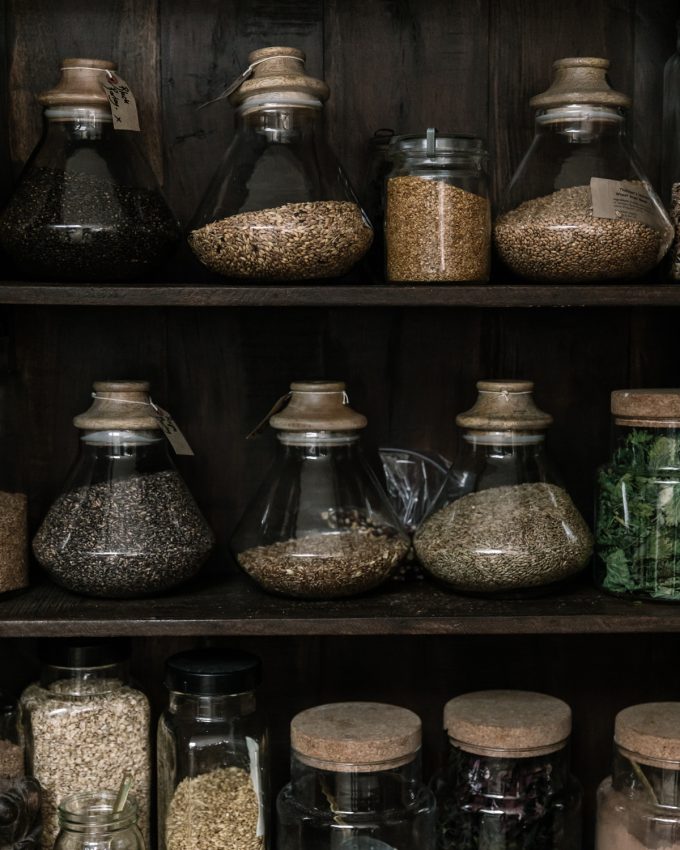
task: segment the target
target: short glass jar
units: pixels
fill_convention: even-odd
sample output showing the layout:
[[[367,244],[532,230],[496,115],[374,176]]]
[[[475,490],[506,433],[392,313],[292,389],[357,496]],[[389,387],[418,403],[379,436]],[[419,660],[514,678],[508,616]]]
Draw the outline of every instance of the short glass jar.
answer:
[[[15,701],[0,692],[0,846],[5,850],[37,850],[40,846],[40,787],[36,779],[25,776],[24,751],[20,738],[18,711]]]
[[[169,704],[160,719],[158,729],[158,831],[160,850],[182,850],[219,846],[225,848],[236,846],[241,850],[257,850],[268,847],[269,774],[266,726],[256,704],[255,691],[261,680],[261,662],[255,655],[234,650],[205,649],[182,652],[166,661],[165,683],[169,691]],[[238,835],[238,846],[234,842],[233,835]]]
[[[596,581],[603,589],[618,595],[666,601],[680,601],[680,389],[635,389],[613,391],[611,398],[611,409],[614,419],[614,450],[611,461],[600,468],[597,475],[595,569]]]
[[[445,850],[581,850],[581,790],[570,773],[568,740],[571,730],[571,710],[563,701],[543,694],[518,691],[481,691],[454,698],[444,708],[444,725],[449,745],[447,764],[434,780],[439,816],[438,848]]]
[[[148,845],[151,770],[150,717],[149,703],[143,693],[130,686],[128,668],[129,642],[120,640],[61,640],[52,638],[41,646],[40,656],[43,666],[40,681],[27,687],[19,700],[29,773],[40,782],[42,790],[42,849],[51,850],[58,830],[57,807],[64,798],[85,789],[118,788],[126,772],[132,774],[134,791],[139,807],[139,826]]]
[[[69,796],[60,803],[58,811],[60,829],[53,850],[145,850],[145,843],[137,824],[137,804],[133,797],[129,796],[121,812],[114,812],[114,805],[116,801],[116,792],[112,791],[80,792]]]
[[[397,136],[390,143],[390,154],[393,165],[386,182],[385,227],[387,275],[388,281],[487,281],[489,276],[491,232],[491,216],[486,166],[487,154],[482,140],[471,136],[439,135],[435,129],[429,128],[426,135]]]
[[[598,805],[596,839],[596,850],[678,850],[680,846],[680,702],[638,704],[623,710],[616,716],[612,775],[603,781],[598,791]]]
[[[319,706],[299,713],[291,722],[291,781],[278,795],[278,850],[389,850],[433,850],[435,845],[436,807],[432,792],[421,782],[421,720],[411,711],[386,704],[351,702]]]

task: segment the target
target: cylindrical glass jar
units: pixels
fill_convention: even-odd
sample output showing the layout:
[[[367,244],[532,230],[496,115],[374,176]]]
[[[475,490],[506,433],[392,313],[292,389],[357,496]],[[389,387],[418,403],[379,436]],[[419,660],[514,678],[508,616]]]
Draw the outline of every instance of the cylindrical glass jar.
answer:
[[[112,791],[79,792],[69,796],[61,802],[58,809],[59,825],[60,829],[53,850],[145,850],[145,842],[137,824],[137,805],[134,797],[129,796],[121,812],[115,812],[116,792]]]
[[[151,770],[150,721],[149,703],[143,693],[130,686],[128,671],[129,645],[126,641],[62,640],[52,638],[41,647],[42,673],[40,681],[31,685],[22,694],[20,705],[29,773],[39,781],[42,789],[42,850],[51,850],[57,833],[57,807],[64,798],[86,789],[117,788],[126,773],[132,774],[134,791],[139,807],[139,825],[147,844],[149,836],[149,813]]]
[[[616,718],[612,775],[603,781],[598,791],[598,806],[595,850],[680,850],[680,702],[644,704],[630,707],[620,712]]]
[[[36,558],[57,582],[77,593],[108,597],[133,597],[167,590],[195,576],[214,546],[214,537],[168,454],[167,443],[150,403],[148,382],[139,381],[108,381],[94,383],[94,402],[89,410],[75,417],[74,423],[81,431],[80,454],[65,483],[62,495],[53,503],[32,543]]]
[[[233,835],[238,835],[239,850],[259,850],[268,846],[269,775],[266,726],[256,706],[255,691],[261,680],[261,661],[251,654],[232,650],[209,649],[183,652],[167,660],[165,683],[170,693],[169,704],[160,719],[158,730],[158,833],[161,850],[199,850],[211,846],[234,847]]]
[[[292,382],[287,406],[271,417],[269,424],[278,431],[279,449],[277,459],[239,524],[232,540],[232,547],[242,568],[268,591],[299,597],[330,598],[361,593],[377,586],[387,579],[408,551],[408,541],[378,480],[364,459],[359,440],[367,419],[348,406],[344,382]]]
[[[535,406],[532,395],[533,383],[529,381],[479,381],[479,397],[473,408],[457,417],[456,422],[463,430],[460,452],[432,509],[415,536],[415,549],[421,563],[434,576],[459,591],[491,593],[514,591],[553,584],[581,570],[589,560],[592,550],[592,537],[585,522],[552,469],[545,452],[545,433],[553,418]]]
[[[357,850],[432,850],[435,846],[436,810],[433,793],[422,783],[420,762],[421,724],[418,716],[405,709],[383,704],[355,702],[319,706],[298,714],[291,723],[291,781],[278,795],[278,850],[336,850],[341,847]]]
[[[67,59],[62,62],[59,85],[38,97],[45,110],[45,133],[24,169],[16,190],[0,218],[0,244],[22,273],[36,278],[89,281],[124,280],[140,276],[166,259],[179,237],[179,227],[162,196],[152,170],[145,160],[135,132],[114,129],[108,98],[101,85],[117,67],[111,62],[87,59]]]
[[[667,601],[680,601],[680,389],[615,390],[611,397],[611,409],[614,419],[614,451],[611,461],[598,469],[595,537],[596,579],[601,587],[615,594]]]
[[[189,243],[196,256],[207,268],[228,277],[270,280],[316,279],[344,275],[368,250],[374,233],[324,135],[322,109],[330,91],[325,83],[306,74],[304,52],[288,47],[270,47],[252,52],[248,57],[251,76],[229,94],[230,103],[236,108],[236,134],[190,226]]]
[[[0,846],[5,850],[37,850],[40,846],[40,787],[36,779],[25,777],[24,751],[20,739],[17,704],[0,691]]]
[[[393,166],[386,182],[385,224],[387,276],[388,281],[487,281],[489,276],[491,229],[491,217],[486,166],[487,153],[481,139],[463,135],[454,136],[438,135],[435,129],[428,129],[427,135],[396,136],[389,145]]]
[[[449,744],[448,763],[434,781],[439,815],[438,848],[443,850],[581,850],[581,790],[569,771],[568,739],[571,731],[571,710],[563,701],[542,694],[518,691],[482,691],[463,695],[448,702],[444,710],[444,725]]]
[[[606,59],[580,57],[557,60],[553,66],[556,75],[550,88],[529,101],[536,110],[536,137],[512,179],[502,201],[494,228],[494,241],[501,259],[516,273],[531,280],[587,282],[632,278],[645,274],[660,262],[671,242],[673,230],[666,211],[643,172],[626,138],[625,115],[631,98],[610,88],[606,75],[609,63]]]

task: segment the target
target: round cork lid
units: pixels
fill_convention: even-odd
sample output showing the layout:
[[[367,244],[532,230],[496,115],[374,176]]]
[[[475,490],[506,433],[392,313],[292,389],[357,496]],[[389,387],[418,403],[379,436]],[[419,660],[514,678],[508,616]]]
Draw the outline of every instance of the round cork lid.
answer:
[[[533,400],[533,382],[522,380],[484,380],[478,382],[476,386],[479,394],[474,406],[456,417],[456,423],[461,427],[473,430],[488,431],[533,431],[546,429],[553,421],[552,416],[540,410]]]
[[[338,381],[300,381],[291,383],[288,404],[283,410],[274,414],[270,420],[271,426],[277,430],[297,432],[326,431],[348,431],[362,429],[367,425],[366,417],[352,409],[348,403],[345,383]]]
[[[81,58],[67,58],[61,62],[61,76],[55,87],[38,95],[38,99],[41,104],[48,107],[65,106],[108,106],[108,98],[101,85],[106,78],[106,71],[115,71],[117,66],[111,61]]]
[[[680,389],[673,388],[663,389],[646,389],[614,390],[611,395],[611,412],[615,416],[616,422],[620,424],[639,425],[651,427],[672,427],[680,425]]]
[[[410,762],[421,746],[421,722],[419,717],[410,710],[387,704],[367,702],[348,702],[324,705],[305,710],[294,717],[291,723],[291,746],[302,763],[342,772],[356,770],[366,772],[398,766]]]
[[[466,694],[450,700],[444,708],[444,727],[449,737],[463,750],[477,754],[504,757],[530,757],[555,751],[561,748],[571,732],[571,709],[564,701],[540,693],[509,690],[489,690]]]
[[[591,57],[574,57],[561,59],[554,62],[552,67],[554,72],[552,84],[547,90],[531,98],[530,105],[537,109],[545,109],[573,104],[591,104],[597,106],[627,108],[631,106],[631,98],[623,93],[616,91],[610,86],[607,76],[610,63],[607,59]]]
[[[305,67],[306,56],[302,50],[288,47],[268,47],[251,52],[247,58],[253,74],[228,96],[232,106],[239,106],[245,99],[258,95],[289,93],[308,96],[323,103],[329,96],[329,89],[326,83],[306,74]]]
[[[615,741],[619,746],[640,756],[638,760],[649,764],[644,760],[680,762],[680,702],[658,702],[631,706],[618,713],[615,722]]]
[[[93,403],[87,411],[76,416],[73,421],[76,427],[83,430],[158,430],[160,426],[149,404],[150,399],[149,395],[150,387],[149,382],[145,381],[129,380],[125,381],[98,381],[93,384],[94,392]]]

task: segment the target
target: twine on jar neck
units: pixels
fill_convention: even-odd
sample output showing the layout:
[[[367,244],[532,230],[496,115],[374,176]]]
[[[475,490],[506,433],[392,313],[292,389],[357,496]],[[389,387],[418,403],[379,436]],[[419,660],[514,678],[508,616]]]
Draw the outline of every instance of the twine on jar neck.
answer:
[[[217,97],[201,104],[196,108],[201,109],[228,97],[236,91],[245,81],[251,77],[256,67],[263,63],[277,59],[289,59],[298,61],[304,65],[305,61],[302,57],[281,54],[265,57],[252,63]]]

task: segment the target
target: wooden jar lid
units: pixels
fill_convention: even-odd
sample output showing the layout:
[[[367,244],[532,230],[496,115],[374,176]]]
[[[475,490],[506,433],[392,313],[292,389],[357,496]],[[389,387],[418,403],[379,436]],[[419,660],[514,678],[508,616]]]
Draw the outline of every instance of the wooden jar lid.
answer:
[[[270,422],[271,426],[278,430],[297,432],[328,431],[348,431],[362,429],[367,425],[366,417],[352,409],[347,402],[345,382],[335,381],[301,381],[290,384],[290,398],[285,408],[271,417]]]
[[[81,58],[67,58],[61,62],[61,76],[55,87],[38,95],[39,102],[45,107],[70,106],[108,106],[108,98],[101,86],[106,71],[116,71],[116,64],[110,61]]]
[[[619,712],[615,721],[615,741],[617,745],[639,756],[638,760],[644,763],[653,763],[657,761],[680,763],[680,702],[659,702],[631,706]]]
[[[531,98],[530,105],[537,109],[545,109],[576,104],[591,104],[595,106],[627,108],[631,105],[630,97],[611,88],[606,74],[610,66],[608,59],[591,57],[574,57],[557,60],[553,64],[554,77],[551,86],[545,91]]]
[[[449,701],[444,708],[444,727],[449,737],[463,750],[476,754],[512,758],[531,757],[556,751],[562,748],[571,731],[571,708],[560,699],[539,693],[509,690],[489,690],[465,694]]]
[[[613,391],[611,395],[611,410],[617,424],[646,426],[651,427],[680,427],[680,389],[675,388],[661,389],[640,389],[618,390]]]
[[[408,763],[419,750],[421,743],[421,722],[418,716],[410,710],[387,704],[364,702],[349,702],[323,705],[306,710],[295,716],[291,723],[291,746],[299,760],[314,767],[341,772],[367,772],[395,767]]]
[[[229,101],[234,106],[239,106],[245,99],[257,95],[278,94],[287,92],[299,95],[306,95],[321,102],[327,101],[329,94],[329,89],[325,82],[307,75],[305,69],[306,56],[304,52],[295,48],[283,47],[268,47],[251,52],[248,57],[248,65],[254,65],[252,76],[241,84],[236,90],[229,95]]]
[[[536,407],[532,394],[534,385],[532,381],[510,380],[487,381],[483,380],[476,384],[479,394],[477,400],[472,408],[456,417],[456,424],[467,429],[485,431],[533,431],[546,429],[553,421],[552,416]]]
[[[148,381],[131,381],[98,381],[93,384],[95,395],[91,407],[86,411],[76,416],[73,421],[76,427],[83,430],[158,430],[160,426],[149,405],[149,396],[150,386]]]

